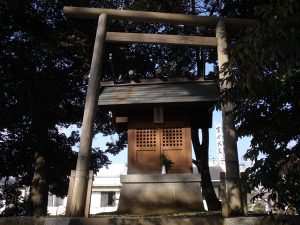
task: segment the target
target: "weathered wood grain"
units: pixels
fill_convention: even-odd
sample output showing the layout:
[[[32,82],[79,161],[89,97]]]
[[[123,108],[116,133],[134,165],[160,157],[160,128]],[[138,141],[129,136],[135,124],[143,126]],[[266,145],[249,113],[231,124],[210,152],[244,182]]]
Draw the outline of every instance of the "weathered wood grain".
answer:
[[[215,27],[220,19],[219,17],[197,16],[181,14],[167,13],[150,12],[144,11],[124,10],[108,9],[96,8],[74,7],[65,6],[63,10],[65,16],[83,18],[94,19],[98,18],[100,14],[104,13],[108,15],[110,19],[130,20],[140,22],[151,22],[171,24],[179,24],[193,26],[208,26]],[[223,18],[227,26],[227,29],[238,29],[247,27],[259,22],[256,20],[251,19],[233,18]]]
[[[111,32],[108,32],[106,36],[106,41],[108,42],[121,43],[133,43],[156,44],[167,44],[174,45],[195,46],[217,46],[217,41],[215,37],[207,37],[195,36],[173,35],[156,34],[134,33]]]

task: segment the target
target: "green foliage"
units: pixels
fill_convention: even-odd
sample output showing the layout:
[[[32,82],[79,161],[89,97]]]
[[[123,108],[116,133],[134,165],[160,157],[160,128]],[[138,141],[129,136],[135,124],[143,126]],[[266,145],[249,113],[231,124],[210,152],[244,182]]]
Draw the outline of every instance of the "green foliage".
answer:
[[[264,193],[269,193],[269,198],[274,204],[274,208],[284,208],[290,206],[294,207],[300,212],[300,182],[299,178],[300,168],[300,94],[300,25],[299,1],[270,1],[270,4],[263,4],[255,7],[255,12],[259,22],[256,26],[249,28],[245,34],[230,46],[230,68],[233,75],[234,89],[232,94],[235,100],[236,122],[239,136],[252,136],[250,149],[246,153],[245,158],[250,159],[254,162],[254,166],[246,170],[247,174],[246,184],[249,190],[262,185]]]
[[[26,199],[23,199],[25,198],[21,196],[21,193],[20,188],[22,187],[15,179],[13,182],[8,179],[10,178],[5,178],[7,179],[3,179],[3,184],[1,180],[0,185],[0,208],[5,207],[3,211],[0,214],[0,216],[15,216],[22,215],[25,213],[26,209]]]
[[[59,1],[55,3],[48,1],[0,1],[0,91],[0,177],[13,177],[18,180],[19,184],[30,186],[33,179],[35,160],[35,155],[43,154],[46,159],[43,177],[49,186],[42,194],[47,195],[47,191],[62,197],[67,194],[70,170],[75,168],[77,153],[71,149],[79,142],[79,132],[74,132],[69,136],[61,133],[60,129],[76,123],[80,128],[83,113],[83,109],[92,45],[87,43],[92,43],[90,34],[93,30],[87,32],[76,30],[80,26],[91,27],[93,23],[86,26],[86,22],[79,23],[66,21],[63,16],[62,9],[65,4],[69,4],[69,1]],[[111,127],[111,118],[107,111],[101,111],[103,115],[98,117],[98,123],[103,124],[97,127],[97,132],[104,131],[106,135],[116,133]],[[109,163],[105,150],[94,149],[92,153],[92,167],[95,171],[104,164]],[[120,145],[111,151],[116,155],[125,145]]]
[[[168,159],[163,153],[160,157],[160,160],[161,164],[165,166],[167,168],[165,169],[171,168],[169,167],[173,164],[172,160]]]
[[[257,214],[261,214],[265,212],[264,206],[262,202],[258,200],[257,199],[254,203],[253,208],[253,213]]]

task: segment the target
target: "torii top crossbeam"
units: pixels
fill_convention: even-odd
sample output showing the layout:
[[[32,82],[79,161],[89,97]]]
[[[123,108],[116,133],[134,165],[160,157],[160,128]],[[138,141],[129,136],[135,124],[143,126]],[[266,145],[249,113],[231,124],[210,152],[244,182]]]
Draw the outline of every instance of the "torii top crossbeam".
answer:
[[[225,18],[205,16],[200,16],[180,14],[168,13],[163,13],[143,11],[125,10],[108,9],[98,8],[74,7],[65,6],[63,10],[66,16],[82,18],[97,19],[99,15],[103,13],[107,14],[109,18],[113,19],[130,20],[140,22],[152,22],[173,24],[177,24],[193,26],[206,26],[215,27],[220,19],[223,19],[226,25],[227,29],[239,29],[247,27],[253,25],[259,21],[251,19],[233,18]]]
[[[179,24],[193,26],[207,26],[215,28],[219,20],[223,20],[225,22],[227,29],[241,29],[254,24],[257,23],[257,20],[247,19],[227,18],[200,16],[196,16],[180,14],[164,13],[127,10],[120,10],[110,9],[94,8],[72,7],[65,6],[64,9],[64,14],[67,16],[81,18],[97,19],[102,14],[106,14],[109,19],[115,19],[128,20],[142,22],[150,22],[174,24]],[[153,34],[118,32],[107,32],[105,39],[106,42],[123,43],[133,43],[156,44],[182,45],[187,46],[217,46],[217,39],[214,37],[194,36],[161,34]]]

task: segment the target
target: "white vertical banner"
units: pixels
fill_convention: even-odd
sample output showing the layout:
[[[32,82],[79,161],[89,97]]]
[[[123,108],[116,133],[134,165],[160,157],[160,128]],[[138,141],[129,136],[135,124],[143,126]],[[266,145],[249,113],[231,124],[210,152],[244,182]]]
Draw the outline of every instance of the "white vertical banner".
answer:
[[[223,134],[222,125],[221,123],[217,123],[216,126],[216,141],[217,151],[217,155],[218,161],[223,161],[225,160],[224,153],[223,138]]]

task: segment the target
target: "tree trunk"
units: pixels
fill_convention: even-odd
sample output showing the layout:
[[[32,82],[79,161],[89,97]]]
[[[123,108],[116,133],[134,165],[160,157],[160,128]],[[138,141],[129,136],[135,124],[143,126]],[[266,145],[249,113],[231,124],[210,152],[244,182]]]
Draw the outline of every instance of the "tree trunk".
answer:
[[[198,129],[194,128],[192,128],[192,141],[196,159],[194,162],[198,169],[199,173],[201,173],[202,190],[204,198],[205,198],[207,205],[209,211],[221,210],[221,205],[215,193],[211,180],[211,178],[209,170],[209,157],[208,153],[209,143],[209,135],[208,128],[202,128],[202,144],[200,144],[199,139]]]
[[[46,158],[47,140],[48,136],[47,135],[47,127],[42,125],[44,124],[40,121],[41,126],[37,126],[34,130],[35,135],[35,153],[34,157],[35,163],[34,168],[34,172],[31,184],[30,191],[31,214],[36,217],[45,216],[47,215],[48,193],[49,188],[47,180],[46,171]]]

